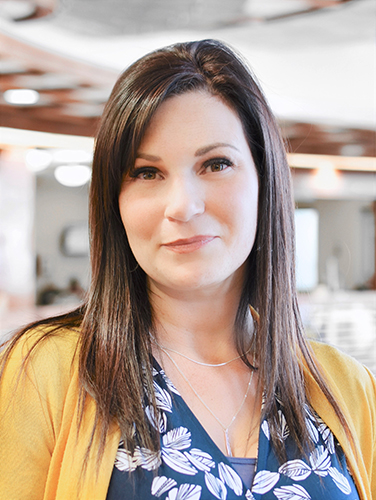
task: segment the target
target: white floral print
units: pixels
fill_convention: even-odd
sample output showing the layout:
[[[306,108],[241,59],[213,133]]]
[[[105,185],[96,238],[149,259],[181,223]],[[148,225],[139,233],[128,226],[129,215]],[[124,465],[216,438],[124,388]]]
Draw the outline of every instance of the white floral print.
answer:
[[[318,443],[319,441],[319,433],[317,428],[310,418],[306,418],[306,424],[311,438],[314,443]]]
[[[170,394],[167,390],[162,388],[154,380],[154,388],[156,401],[156,405],[158,409],[171,413],[172,411],[172,400]]]
[[[184,454],[178,450],[162,448],[162,458],[165,464],[169,466],[172,469],[181,474],[194,475],[198,473],[198,471]]]
[[[264,420],[261,425],[261,428],[267,439],[270,440],[270,430],[268,422],[265,420]]]
[[[328,472],[339,489],[344,493],[348,495],[351,493],[351,487],[346,477],[341,473],[336,468],[330,467]]]
[[[221,479],[214,476],[213,474],[206,472],[205,475],[205,482],[209,491],[218,499],[221,500],[226,500],[227,495],[227,491],[224,483]]]
[[[280,475],[279,473],[262,470],[257,473],[255,477],[252,489],[252,493],[264,494],[269,491],[275,486],[279,479]]]
[[[198,485],[186,484],[182,484],[179,488],[175,488],[171,490],[166,500],[199,500],[201,497],[201,492],[202,488]]]
[[[155,429],[159,431],[162,434],[166,432],[167,426],[167,418],[166,414],[162,411],[157,410],[159,411],[158,412],[156,416],[153,407],[148,405],[145,409],[145,413],[149,421]]]
[[[290,485],[279,487],[281,488],[276,488],[273,492],[278,499],[279,500],[308,500],[312,498],[305,489],[301,485],[297,485]]]
[[[285,417],[281,410],[278,411],[278,412],[280,428],[280,434],[282,439],[285,440],[286,440],[289,435],[289,430],[286,421]]]
[[[320,476],[324,477],[328,474],[329,468],[331,464],[331,461],[328,450],[322,446],[318,446],[310,455],[309,459],[312,467],[313,472],[314,472]]]
[[[289,461],[282,465],[279,469],[279,473],[283,474],[295,481],[301,481],[307,478],[311,473],[311,468],[303,461],[299,459]]]
[[[151,492],[153,496],[159,497],[166,492],[175,486],[176,486],[177,482],[174,479],[165,477],[166,476],[158,476],[153,479],[153,480],[151,488]]]
[[[210,472],[210,469],[215,467],[215,463],[212,458],[209,454],[203,451],[194,448],[189,451],[184,453],[185,455],[198,470],[206,472]]]
[[[218,467],[220,479],[229,487],[234,491],[237,496],[241,496],[243,492],[243,487],[242,482],[238,474],[229,466],[225,463],[221,462]]]
[[[323,423],[322,422],[319,426],[319,430],[321,434],[327,448],[330,454],[335,454],[335,448],[333,435],[329,428]]]
[[[182,450],[191,447],[191,433],[187,429],[183,427],[179,427],[168,432],[163,436],[162,440],[163,444],[163,448],[167,448],[177,450]]]

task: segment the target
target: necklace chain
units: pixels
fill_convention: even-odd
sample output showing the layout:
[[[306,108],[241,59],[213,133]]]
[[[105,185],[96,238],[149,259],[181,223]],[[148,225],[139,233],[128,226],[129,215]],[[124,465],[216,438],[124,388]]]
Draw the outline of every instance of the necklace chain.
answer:
[[[175,350],[171,348],[165,347],[158,343],[158,342],[153,335],[152,339],[155,344],[162,350],[167,354],[166,351],[169,351],[174,353],[194,363],[202,366],[211,367],[220,367],[225,366],[233,362],[234,361],[239,359],[246,355],[250,352],[252,347],[251,347],[242,355],[240,355],[229,360],[228,361],[216,364],[212,364],[199,361],[189,357],[186,355]]]
[[[252,382],[254,370],[252,370],[247,387],[247,388],[240,406],[232,418],[227,428],[222,422],[215,414],[211,409],[204,401],[194,388],[188,378],[179,367],[176,362],[169,353],[167,349],[157,344],[160,348],[168,357],[183,378],[189,386],[195,395],[203,405],[210,413],[220,425],[224,433],[227,455],[231,457],[233,456],[232,453],[230,440],[228,432],[232,424],[233,424],[244,405],[248,395]],[[224,364],[230,363],[230,361]],[[219,366],[218,364],[213,366]],[[169,349],[173,352],[175,351]]]

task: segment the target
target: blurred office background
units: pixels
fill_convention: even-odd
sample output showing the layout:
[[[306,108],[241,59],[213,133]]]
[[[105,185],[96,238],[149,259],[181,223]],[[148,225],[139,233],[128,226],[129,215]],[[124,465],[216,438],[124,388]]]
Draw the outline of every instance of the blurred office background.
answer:
[[[376,174],[375,127],[375,57],[374,34],[376,3],[368,0],[0,0],[0,338],[6,338],[12,330],[32,320],[67,310],[81,301],[89,282],[87,215],[88,192],[94,135],[104,104],[119,73],[138,57],[155,48],[178,41],[206,38],[217,38],[228,42],[245,56],[254,70],[277,117],[288,148],[296,201],[297,267],[299,298],[307,335],[338,346],[356,357],[376,373],[376,298],[375,259]]]

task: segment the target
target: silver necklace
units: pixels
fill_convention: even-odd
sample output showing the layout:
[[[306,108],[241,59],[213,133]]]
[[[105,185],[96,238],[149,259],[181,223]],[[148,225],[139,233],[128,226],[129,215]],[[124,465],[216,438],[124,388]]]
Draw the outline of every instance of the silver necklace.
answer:
[[[165,347],[158,343],[154,336],[151,336],[152,340],[159,348],[165,352],[168,351],[172,352],[194,363],[202,366],[211,367],[221,367],[229,364],[236,360],[237,360],[249,353],[251,351],[251,347],[242,355],[233,358],[228,361],[222,363],[214,364],[207,363],[198,361],[189,357],[186,355],[175,350],[174,349]]]
[[[214,413],[204,401],[194,388],[186,376],[179,367],[175,361],[164,347],[159,346],[163,352],[167,355],[170,360],[196,396],[203,405],[210,413],[220,425],[224,433],[226,450],[228,456],[232,458],[231,442],[230,444],[229,430],[232,424],[233,424],[244,405],[247,398],[252,381],[254,372],[254,370],[252,370],[245,394],[244,395],[242,402],[240,406],[232,418],[227,428],[218,417]]]

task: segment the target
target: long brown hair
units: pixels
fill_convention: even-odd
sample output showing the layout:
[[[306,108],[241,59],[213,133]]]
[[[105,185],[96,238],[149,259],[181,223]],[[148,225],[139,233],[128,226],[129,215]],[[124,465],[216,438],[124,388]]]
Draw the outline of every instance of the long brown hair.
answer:
[[[58,325],[81,326],[79,360],[82,401],[89,394],[97,401],[97,421],[100,431],[102,452],[110,422],[114,419],[118,422],[128,449],[135,447],[134,426],[136,426],[138,444],[154,450],[159,447],[159,437],[152,433],[144,413],[145,398],[155,405],[150,364],[151,352],[149,333],[153,328],[153,318],[149,300],[145,273],[138,265],[129,246],[119,211],[118,200],[123,177],[134,164],[137,150],[150,120],[158,106],[167,98],[194,90],[204,90],[219,97],[237,113],[243,125],[259,178],[258,226],[254,246],[248,259],[247,276],[237,314],[237,348],[242,355],[249,340],[241,335],[249,303],[258,311],[260,318],[254,343],[261,383],[265,389],[264,415],[272,426],[271,438],[280,460],[285,456],[284,443],[280,435],[276,395],[284,408],[284,412],[292,437],[302,451],[310,440],[305,421],[304,406],[307,401],[301,364],[306,364],[342,422],[346,426],[344,418],[328,387],[317,369],[304,336],[299,314],[295,286],[294,235],[294,208],[291,191],[289,169],[278,127],[258,84],[246,64],[226,45],[213,39],[178,44],[150,53],[133,64],[120,76],[107,103],[96,140],[90,196],[91,282],[87,300],[82,308],[69,316],[49,321]]]

